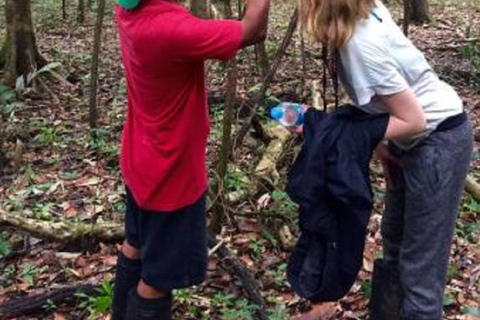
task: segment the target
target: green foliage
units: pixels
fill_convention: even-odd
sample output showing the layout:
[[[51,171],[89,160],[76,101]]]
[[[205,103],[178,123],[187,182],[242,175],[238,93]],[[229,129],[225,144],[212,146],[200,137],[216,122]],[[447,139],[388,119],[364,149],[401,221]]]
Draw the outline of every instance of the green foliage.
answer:
[[[62,141],[61,134],[65,133],[66,132],[66,128],[62,126],[58,127],[56,127],[50,124],[48,124],[43,126],[40,132],[40,133],[35,136],[34,141],[38,142],[40,145],[45,146],[52,146],[58,144]]]
[[[265,42],[265,46],[267,54],[269,59],[273,59],[273,58],[278,50],[280,43],[279,41],[267,39]]]
[[[465,306],[461,308],[461,310],[462,314],[469,315],[480,319],[480,310],[474,307],[469,306]]]
[[[16,273],[16,269],[15,266],[11,265],[4,269],[3,275],[8,278],[12,278],[14,277]]]
[[[186,289],[178,289],[173,291],[173,296],[177,299],[181,299],[179,300],[186,299],[187,299],[189,295],[189,291]]]
[[[447,274],[449,280],[450,280],[459,276],[460,276],[460,271],[457,265],[450,265],[448,269],[448,273]]]
[[[367,280],[362,283],[362,292],[363,296],[367,299],[369,299],[371,298],[372,290],[372,285],[371,281]]]
[[[0,115],[3,115],[7,117],[12,114],[15,110],[15,109],[19,107],[23,104],[22,103],[16,102],[16,93],[7,87],[0,84]]]
[[[480,69],[480,41],[479,43],[477,38],[476,40],[470,42],[466,45],[460,48],[460,51],[464,57],[470,61],[472,68],[476,70]]]
[[[257,308],[257,307],[249,303],[249,301],[245,299],[239,299],[234,295],[230,295],[216,294],[212,299],[213,304],[220,309],[221,320],[253,320],[253,314]]]
[[[475,241],[474,237],[475,238],[477,233],[480,229],[480,222],[473,222],[471,223],[467,223],[466,225],[459,227],[456,228],[456,235],[468,241],[473,242]]]
[[[286,192],[278,190],[274,190],[272,194],[272,198],[274,201],[268,208],[268,210],[274,213],[278,214],[282,214],[290,218],[294,221],[296,221],[298,214],[298,207],[290,198]]]
[[[41,68],[42,69],[36,70],[36,69],[31,72],[26,76],[21,76],[17,78],[15,86],[15,90],[18,92],[23,92],[27,86],[28,86],[39,76],[45,73],[49,73],[56,78],[61,81],[66,81],[57,73],[54,70],[59,68],[61,64],[57,62],[53,62],[46,65]]]
[[[0,105],[3,105],[8,103],[14,101],[16,97],[16,93],[12,91],[7,87],[2,85],[0,85]]]
[[[106,157],[110,157],[114,156],[118,154],[118,143],[115,142],[114,144],[108,142],[113,140],[109,133],[106,129],[101,128],[92,129],[92,131],[90,142],[90,147]]]
[[[286,283],[286,277],[287,263],[280,263],[276,268],[269,270],[266,271],[265,275],[271,277],[276,286],[280,288],[284,287]]]
[[[109,280],[105,280],[100,288],[95,289],[96,295],[92,296],[89,296],[84,293],[78,293],[75,295],[82,300],[80,304],[80,308],[85,309],[89,312],[90,318],[95,319],[99,318],[100,315],[108,311],[112,303],[113,297],[113,287]]]
[[[57,308],[55,302],[50,299],[48,299],[44,305],[42,307],[48,312],[52,312],[56,310]]]
[[[35,203],[33,209],[34,214],[36,219],[45,220],[50,220],[51,218],[51,209],[53,205],[52,203],[48,203],[44,204],[40,203]]]
[[[29,264],[25,264],[21,266],[21,271],[22,277],[26,283],[32,286],[36,283],[35,282],[36,275],[44,271],[44,268],[40,269],[36,267]]]
[[[231,302],[220,310],[222,320],[253,320],[253,314],[257,307],[251,304],[245,299],[237,299],[232,301],[228,301]]]
[[[222,137],[223,131],[223,118],[224,112],[223,105],[218,106],[218,109],[216,104],[215,105],[210,107],[215,110],[213,113],[211,118],[212,126],[211,134],[214,138],[219,139]]]
[[[4,238],[2,234],[0,234],[0,258],[7,255],[11,252],[11,246],[9,242]]]
[[[80,174],[76,171],[74,170],[68,170],[63,173],[64,178],[68,180],[71,180],[76,179],[79,175]]]
[[[261,241],[255,238],[251,238],[249,246],[252,251],[253,251],[256,258],[260,258],[262,254],[266,251],[265,247]]]
[[[479,213],[480,213],[480,204],[473,198],[471,198],[469,204],[468,202],[465,206],[465,208],[472,212]]]
[[[0,280],[2,284],[0,286],[7,287],[15,282],[16,271],[17,271],[14,265],[10,265],[4,269],[2,274],[1,275]]]
[[[245,174],[243,172],[239,171],[234,171],[232,172],[227,172],[225,179],[226,187],[228,191],[240,191],[244,189],[249,181]]]
[[[443,305],[446,307],[450,306],[455,305],[456,301],[455,298],[449,295],[445,295],[443,299]]]
[[[289,319],[288,312],[288,311],[285,305],[282,304],[274,309],[275,310],[270,310],[268,314],[268,320],[285,320]]]

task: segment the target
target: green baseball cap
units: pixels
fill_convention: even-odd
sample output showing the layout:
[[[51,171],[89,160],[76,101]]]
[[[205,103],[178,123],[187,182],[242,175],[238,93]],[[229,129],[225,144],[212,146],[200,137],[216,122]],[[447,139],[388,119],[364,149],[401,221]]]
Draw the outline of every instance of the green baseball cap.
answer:
[[[141,0],[117,0],[118,4],[122,7],[128,10],[131,10],[136,8],[139,4]]]

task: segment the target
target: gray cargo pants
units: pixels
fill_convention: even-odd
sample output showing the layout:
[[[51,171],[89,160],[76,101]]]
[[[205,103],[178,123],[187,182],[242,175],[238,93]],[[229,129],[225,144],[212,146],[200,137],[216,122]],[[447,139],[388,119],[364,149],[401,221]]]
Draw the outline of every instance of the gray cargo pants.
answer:
[[[391,145],[390,152],[401,160],[401,167],[393,167],[391,171],[393,182],[388,186],[386,208],[382,223],[382,235],[384,243],[384,261],[397,272],[403,294],[400,303],[400,319],[405,320],[441,320],[443,311],[443,299],[451,247],[459,204],[472,153],[472,134],[469,121],[453,129],[443,132],[435,132],[407,153]]]

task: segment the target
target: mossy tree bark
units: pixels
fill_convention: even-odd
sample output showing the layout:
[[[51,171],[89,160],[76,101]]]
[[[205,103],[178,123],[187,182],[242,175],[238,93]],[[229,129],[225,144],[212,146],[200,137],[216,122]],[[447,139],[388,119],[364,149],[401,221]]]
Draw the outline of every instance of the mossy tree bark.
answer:
[[[4,80],[9,85],[14,85],[16,79],[20,76],[26,76],[33,71],[45,65],[46,61],[40,54],[37,48],[32,20],[31,11],[30,0],[6,0],[5,9],[6,7],[7,37],[0,55],[0,64],[5,70]]]

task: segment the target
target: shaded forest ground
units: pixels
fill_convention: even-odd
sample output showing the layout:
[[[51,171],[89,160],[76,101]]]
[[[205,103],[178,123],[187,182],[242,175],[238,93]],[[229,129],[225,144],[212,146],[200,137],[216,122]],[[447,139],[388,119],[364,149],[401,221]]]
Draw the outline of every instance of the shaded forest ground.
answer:
[[[99,90],[99,126],[94,140],[90,138],[87,101],[94,17],[94,11],[81,26],[76,21],[76,10],[73,3],[68,7],[69,17],[65,22],[61,17],[61,2],[52,0],[32,1],[39,49],[50,62],[59,62],[70,85],[48,80],[50,91],[30,89],[8,104],[11,108],[5,137],[10,159],[14,157],[18,139],[25,146],[19,171],[10,161],[0,176],[0,209],[47,221],[67,219],[89,223],[105,221],[123,221],[124,191],[118,168],[118,145],[125,113],[126,93],[112,12],[113,1],[109,1],[102,43]],[[42,312],[20,319],[81,319],[89,316],[103,318],[107,316],[99,314],[111,289],[108,282],[113,276],[117,246],[96,244],[86,239],[76,246],[68,246],[32,239],[28,252],[14,254],[23,248],[24,236],[12,229],[0,230],[0,252],[11,257],[0,261],[0,303],[10,298],[30,295],[67,284],[83,283],[104,284],[102,292],[90,298],[82,297],[67,305],[46,303]],[[290,319],[308,305],[294,296],[285,279],[289,231],[296,235],[296,208],[283,191],[285,168],[272,186],[228,207],[231,219],[220,236],[262,283],[262,292],[271,310],[271,320]],[[434,22],[424,26],[411,26],[411,38],[424,52],[434,67],[445,80],[454,85],[465,101],[477,132],[480,127],[477,111],[480,106],[479,56],[467,52],[471,40],[480,36],[480,3],[473,1],[440,1],[431,3]],[[480,205],[466,194],[458,222],[445,302],[448,319],[474,319],[480,307]],[[222,263],[213,254],[209,264],[209,280],[199,288],[176,292],[179,302],[176,309],[177,319],[250,319],[254,307],[245,299],[239,284],[221,267]],[[310,102],[312,82],[321,78],[320,47],[306,42],[306,71],[302,67],[300,40],[297,32],[269,91],[269,101],[295,99]],[[385,188],[378,164],[372,165],[377,207],[372,216],[363,268],[358,281],[348,296],[339,303],[340,319],[364,319],[371,287],[369,282],[374,258],[382,253],[379,231]],[[252,188],[252,173],[266,145],[250,136],[243,149],[236,153],[235,161],[237,168],[227,174],[228,191],[246,192]],[[271,58],[279,46],[295,4],[276,0],[273,5],[269,37],[265,44]],[[239,54],[239,97],[245,98],[257,90],[260,78],[254,50],[250,48]],[[222,104],[213,104],[211,108],[212,132],[209,144],[209,173],[214,177],[221,134]],[[208,83],[211,91],[221,93],[225,91],[225,66],[212,61],[209,65]],[[477,149],[471,174],[480,175]],[[396,4],[391,4],[395,16],[400,20],[401,8]],[[265,106],[260,111],[262,121],[269,126]],[[289,149],[285,162],[289,162],[297,146]]]

